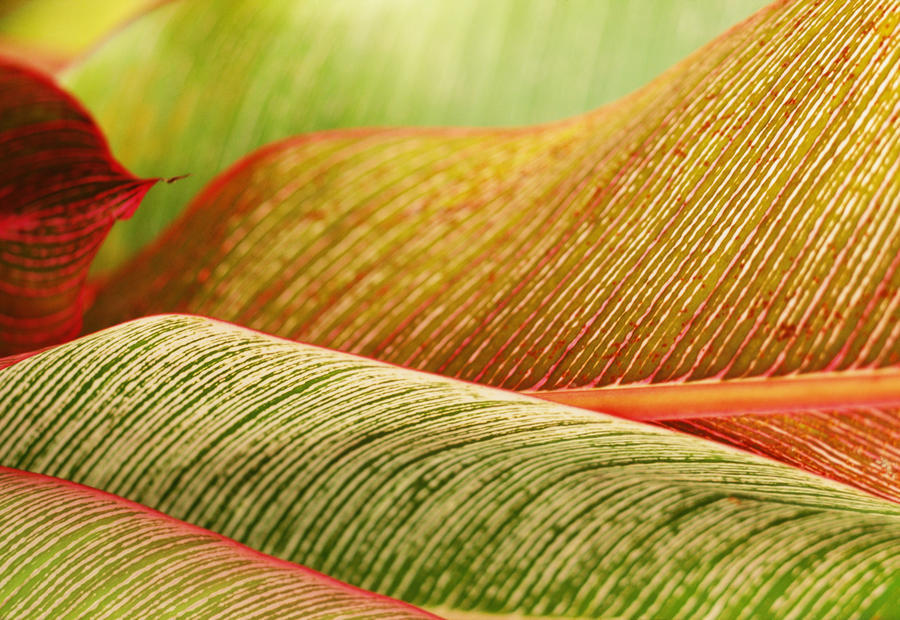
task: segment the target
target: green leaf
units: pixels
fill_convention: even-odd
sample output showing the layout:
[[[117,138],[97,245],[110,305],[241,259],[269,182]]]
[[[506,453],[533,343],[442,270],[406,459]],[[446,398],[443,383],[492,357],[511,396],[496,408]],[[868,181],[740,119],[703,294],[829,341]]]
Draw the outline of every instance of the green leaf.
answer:
[[[0,615],[11,618],[56,617],[129,618],[143,617],[240,618],[274,617],[283,618],[424,618],[431,617],[401,603],[352,588],[309,570],[268,557],[214,534],[105,493],[60,480],[0,467]]]
[[[235,539],[267,553],[304,564],[358,586],[451,614],[462,611],[558,616],[658,617],[889,617],[900,594],[900,506],[792,468],[687,435],[279,339],[200,317],[161,316],[139,320],[39,353],[0,372],[0,458],[4,464],[59,476],[116,493]]]
[[[549,121],[584,112],[638,87],[726,27],[764,5],[766,0],[718,1],[715,12],[700,3],[650,0],[573,0],[550,2],[543,0],[377,0],[360,3],[356,0],[192,0],[163,7],[130,25],[65,76],[66,82],[98,116],[117,153],[136,171],[192,176],[179,186],[157,188],[134,220],[116,228],[99,261],[107,268],[149,241],[182,210],[191,196],[227,165],[262,144],[298,133],[337,127],[399,125],[514,125]]]

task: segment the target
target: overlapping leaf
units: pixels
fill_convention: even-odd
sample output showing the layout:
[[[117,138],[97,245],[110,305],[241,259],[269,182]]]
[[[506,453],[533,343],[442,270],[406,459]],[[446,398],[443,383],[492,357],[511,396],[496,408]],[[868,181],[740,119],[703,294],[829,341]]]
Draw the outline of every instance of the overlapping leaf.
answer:
[[[89,115],[80,105],[43,76],[0,59],[0,247],[0,355],[20,352],[63,341],[80,333],[87,271],[98,247],[116,218],[128,217],[155,180],[137,180],[112,159],[108,147]]]
[[[115,618],[155,617],[228,618],[425,618],[430,616],[404,604],[352,588],[304,568],[268,557],[214,534],[186,524],[108,494],[60,480],[0,467],[0,614],[7,618],[64,617]]]
[[[236,539],[263,551],[310,566],[346,581],[451,615],[462,610],[558,616],[661,617],[803,617],[889,615],[900,592],[900,506],[815,476],[694,437],[275,338],[197,317],[160,316],[132,322],[38,354],[0,372],[0,459],[5,463],[103,488]]]
[[[899,2],[800,2],[772,7],[619,106],[556,125],[516,131],[356,131],[299,138],[261,151],[210,186],[166,239],[102,291],[92,325],[158,309],[201,312],[459,377],[569,398],[568,389],[637,384],[756,377],[762,396],[779,376],[853,369],[862,378],[898,361],[898,132]],[[41,353],[1,359],[0,420],[1,462],[97,485],[341,578],[445,612],[634,616],[759,615],[786,617],[889,614],[900,593],[900,508],[888,502],[808,474],[695,438],[272,338],[204,319],[158,316]],[[767,454],[898,500],[897,404],[852,396],[835,410],[771,409],[749,402],[724,416],[667,421],[670,426]],[[104,573],[86,591],[52,592],[33,569],[48,557],[8,536],[2,552],[22,569],[12,577],[10,611],[104,605],[96,595],[109,585],[124,604],[146,605],[115,580],[147,559],[121,545],[108,557],[114,534],[168,521],[132,505],[96,507],[63,483],[0,473],[0,510],[16,524],[29,523],[52,494],[76,514],[34,530],[36,544],[83,558],[107,558],[125,571]],[[8,176],[12,208],[3,216],[4,250],[40,247],[35,230],[57,245],[84,235],[58,231],[74,222],[102,235],[112,218],[43,207],[59,186]],[[255,596],[282,568],[257,558],[231,574],[232,548],[215,539],[209,591],[172,591],[176,607],[211,597],[213,612],[283,601]],[[295,568],[316,590],[285,589],[285,605],[324,614],[358,604],[375,613],[388,602],[322,592],[332,586]],[[77,262],[65,287],[79,290],[73,298],[28,275],[19,289],[73,315],[80,308],[84,263]],[[200,542],[196,531],[180,531],[156,550],[176,554]],[[77,564],[62,562],[51,567],[52,583],[72,584]],[[206,572],[208,566],[180,555],[177,578]],[[69,247],[46,264],[56,266],[78,254]],[[25,122],[22,135],[41,135],[44,125]],[[171,27],[174,9],[152,22]],[[89,261],[93,236],[81,245]]]
[[[104,249],[107,261],[116,260],[150,241],[214,175],[241,156],[270,141],[313,130],[355,126],[472,124],[506,126],[555,120],[592,109],[639,86],[719,32],[765,4],[765,0],[719,0],[715,12],[697,3],[649,0],[568,0],[562,3],[543,0],[378,0],[360,3],[356,0],[190,0],[163,7],[133,24],[65,76],[67,83],[95,112],[123,161],[140,173],[193,176],[178,186],[157,188],[134,220],[116,228]]]
[[[810,2],[775,4],[622,103],[564,123],[515,131],[441,130],[360,130],[310,135],[274,145],[248,159],[211,184],[169,234],[103,288],[87,322],[92,329],[151,312],[180,311],[218,317],[280,335],[479,382],[516,389],[553,390],[625,384],[761,377],[886,367],[900,362],[900,128],[898,2]],[[832,413],[805,414],[802,401],[782,410],[793,421],[764,420],[796,436],[791,440],[737,442],[896,499],[900,464],[893,450],[873,451],[865,446],[888,425],[890,438],[898,436],[896,405],[883,411],[877,424],[852,398],[834,408],[865,433],[835,439]],[[851,467],[834,467],[834,450],[854,461]],[[718,436],[693,424],[679,427]]]
[[[682,420],[664,423],[668,427],[726,443],[794,465],[834,479],[845,481],[875,494],[900,502],[900,407],[849,407],[838,410],[790,411],[778,414],[756,415],[734,415]]]

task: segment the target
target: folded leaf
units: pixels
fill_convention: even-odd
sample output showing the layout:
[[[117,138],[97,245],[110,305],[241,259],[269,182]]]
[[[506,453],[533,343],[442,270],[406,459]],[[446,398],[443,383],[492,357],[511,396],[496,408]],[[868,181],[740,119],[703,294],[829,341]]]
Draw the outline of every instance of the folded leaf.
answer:
[[[94,111],[124,162],[138,172],[193,175],[181,185],[156,189],[133,220],[115,229],[99,260],[109,266],[153,239],[207,181],[233,161],[265,143],[306,131],[355,126],[472,124],[505,126],[550,121],[589,110],[637,87],[727,27],[764,5],[767,0],[720,0],[714,12],[695,2],[644,0],[569,0],[560,3],[541,0],[380,0],[361,3],[357,0],[188,0],[160,8],[129,26],[64,76],[65,81]]]
[[[108,147],[89,115],[79,104],[40,74],[11,64],[0,58],[0,233],[0,355],[22,352],[75,337],[81,328],[87,270],[99,246],[115,219],[129,216],[155,180],[137,180],[112,159]]]
[[[203,318],[164,316],[139,320],[39,353],[0,372],[0,462],[103,488],[236,539],[259,550],[306,565],[356,585],[450,614],[465,610],[526,615],[630,617],[889,617],[900,594],[900,506],[783,465],[687,435],[266,336]]]
[[[234,542],[111,495],[64,481],[0,467],[0,613],[5,617],[53,617],[134,618],[138,617],[245,618],[277,617],[282,618],[424,618],[433,617],[404,604],[361,591],[304,568],[260,554]]]

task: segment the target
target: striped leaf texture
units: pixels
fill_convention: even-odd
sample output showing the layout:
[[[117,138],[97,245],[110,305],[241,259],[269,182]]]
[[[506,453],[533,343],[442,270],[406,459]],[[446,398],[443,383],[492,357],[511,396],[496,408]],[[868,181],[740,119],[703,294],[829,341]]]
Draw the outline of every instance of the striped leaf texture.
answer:
[[[80,333],[85,299],[85,281],[90,263],[115,219],[129,216],[154,181],[135,179],[112,158],[106,143],[87,111],[45,77],[0,58],[0,356],[26,351],[70,339]]]
[[[153,239],[213,176],[258,146],[299,133],[339,127],[401,125],[516,125],[551,121],[587,111],[631,91],[764,4],[766,0],[717,0],[715,12],[695,0],[565,0],[367,0],[183,0],[170,3],[131,24],[63,76],[64,81],[95,113],[121,159],[140,174],[192,175],[181,184],[156,188],[134,219],[115,229],[97,262],[106,267]]]
[[[769,456],[827,477],[842,481],[900,503],[900,406],[847,407],[840,409],[823,409],[808,411],[789,411],[777,414],[757,415],[734,415],[683,419],[662,423],[664,426],[730,444],[749,451]]]
[[[898,1],[798,1],[773,4],[621,103],[560,123],[519,130],[351,130],[302,136],[264,148],[214,181],[158,243],[114,276],[102,289],[86,320],[91,330],[156,312],[189,312],[225,319],[270,333],[481,383],[519,390],[553,391],[627,385],[762,378],[889,368],[900,362],[900,174]],[[900,390],[875,407],[864,403],[865,387],[826,408],[812,407],[802,396],[771,410],[752,433],[741,418],[770,390],[764,385],[713,421],[678,427],[759,451],[896,499],[900,460],[890,444],[900,438],[896,413]],[[839,435],[850,419],[856,431]]]
[[[425,618],[434,617],[404,604],[353,588],[314,572],[255,552],[234,542],[114,496],[65,481],[0,467],[0,614],[8,618],[185,618]]]
[[[396,597],[451,617],[464,612],[519,614],[529,616],[677,617],[891,617],[900,593],[900,506],[817,476],[693,436],[268,336],[203,317],[159,316],[134,321],[34,355],[0,371],[0,463],[57,476],[115,493],[234,539],[266,553],[303,564],[357,586]]]
[[[587,390],[535,391],[532,395],[552,401],[659,425],[730,444],[746,450],[774,458],[830,478],[856,486],[871,493],[900,502],[900,404],[900,372],[896,367],[872,371],[798,374],[786,377],[739,380],[629,385]]]

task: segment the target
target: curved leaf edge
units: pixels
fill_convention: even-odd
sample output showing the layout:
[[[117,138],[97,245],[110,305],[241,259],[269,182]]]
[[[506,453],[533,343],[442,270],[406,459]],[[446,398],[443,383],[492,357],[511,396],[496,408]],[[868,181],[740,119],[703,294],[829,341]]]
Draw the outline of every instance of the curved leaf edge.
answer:
[[[213,531],[182,521],[164,513],[112,493],[50,475],[25,471],[0,464],[0,502],[3,498],[3,477],[25,486],[54,487],[67,494],[74,494],[87,503],[113,506],[117,509],[126,509],[135,512],[135,517],[151,523],[164,525],[179,538],[194,538],[214,541],[214,545],[227,550],[226,556],[250,561],[254,565],[280,569],[328,593],[333,592],[348,598],[372,601],[383,606],[385,612],[392,610],[402,613],[403,617],[438,618],[433,615],[407,603],[356,587],[304,566],[263,553]],[[0,557],[7,554],[15,554],[15,549],[0,549]],[[297,609],[293,612],[302,613],[303,609]],[[1,605],[9,601],[0,601]]]

